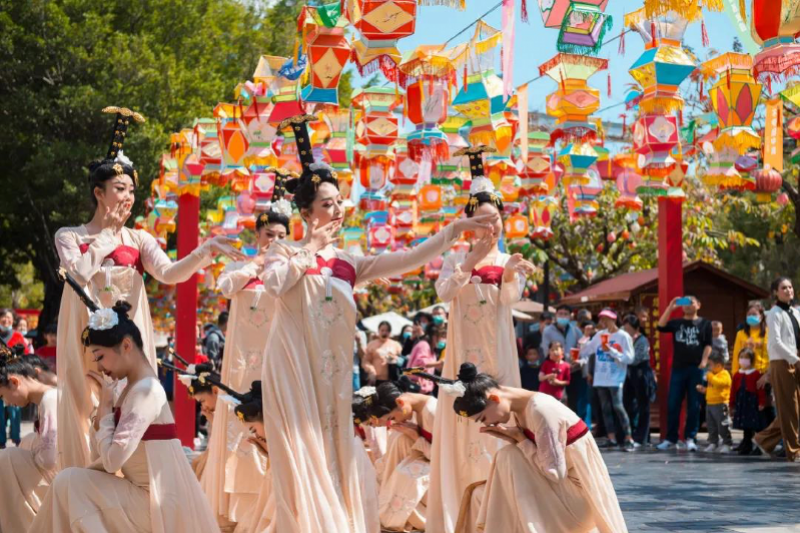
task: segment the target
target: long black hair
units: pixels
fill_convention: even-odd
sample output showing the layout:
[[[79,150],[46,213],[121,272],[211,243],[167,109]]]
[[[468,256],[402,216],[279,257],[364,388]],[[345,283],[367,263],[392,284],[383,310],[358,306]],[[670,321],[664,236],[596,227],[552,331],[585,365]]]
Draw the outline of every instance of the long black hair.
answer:
[[[448,385],[455,385],[460,382],[464,389],[464,393],[455,399],[453,407],[456,413],[464,417],[471,417],[485,410],[487,406],[487,394],[489,390],[500,386],[496,379],[486,373],[479,373],[476,366],[471,363],[463,363],[460,367],[457,380],[442,378],[413,368],[408,373],[431,380],[439,384],[442,391]]]
[[[420,392],[421,388],[418,384],[413,382],[408,376],[402,376],[397,380],[383,383],[378,386],[375,393],[371,396],[364,399],[371,417],[379,418],[388,414],[397,408],[396,400],[404,393],[416,393]]]
[[[9,377],[13,375],[33,379],[37,379],[38,376],[35,367],[28,361],[26,356],[18,356],[10,359],[0,358],[0,386],[7,387],[10,382]]]
[[[367,422],[370,418],[370,412],[367,398],[354,393],[351,405],[353,415],[354,423],[358,425]]]
[[[93,329],[88,326],[83,330],[82,339],[84,346],[94,345],[111,348],[115,348],[121,344],[125,337],[130,337],[136,346],[143,351],[143,341],[141,333],[139,329],[133,321],[127,316],[132,307],[128,302],[120,300],[112,307],[112,311],[117,314],[118,322],[114,327],[106,329]]]
[[[761,302],[757,301],[753,301],[748,304],[747,312],[748,312],[752,309],[756,309],[759,313],[761,319],[759,325],[760,335],[765,338],[766,332],[766,321],[765,310]],[[745,319],[745,323],[743,329],[746,335],[750,336],[751,332],[751,328]]]
[[[236,406],[235,412],[239,419],[245,422],[254,422],[263,421],[263,408],[262,383],[260,380],[252,381],[250,391],[244,395],[241,400],[241,404]]]
[[[273,210],[266,211],[257,217],[255,226],[256,232],[260,231],[263,228],[273,224],[282,224],[288,233],[290,231],[289,226],[290,221],[288,217]]]

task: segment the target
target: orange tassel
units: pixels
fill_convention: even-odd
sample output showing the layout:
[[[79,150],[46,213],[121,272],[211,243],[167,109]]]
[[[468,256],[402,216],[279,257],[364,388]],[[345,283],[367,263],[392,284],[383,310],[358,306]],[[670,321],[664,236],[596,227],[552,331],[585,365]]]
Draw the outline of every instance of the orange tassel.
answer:
[[[739,0],[739,7],[741,16],[743,21],[746,22],[747,20],[746,9],[746,5],[745,0]]]
[[[652,47],[656,47],[657,45],[657,37],[656,33],[657,33],[655,21],[651,21],[651,43]]]
[[[683,127],[683,118],[682,109],[678,109],[678,121],[679,127]]]
[[[462,89],[466,90],[466,88],[468,84],[468,75],[467,64],[465,63],[463,71],[463,85]]]
[[[726,77],[727,89],[730,90],[731,88],[731,72],[729,68],[726,72]]]

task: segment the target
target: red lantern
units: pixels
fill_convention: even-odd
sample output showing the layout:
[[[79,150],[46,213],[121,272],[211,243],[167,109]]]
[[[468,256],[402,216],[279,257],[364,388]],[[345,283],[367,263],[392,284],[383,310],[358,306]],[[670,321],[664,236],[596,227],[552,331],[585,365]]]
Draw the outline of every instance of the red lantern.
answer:
[[[762,169],[755,172],[756,184],[756,201],[765,203],[770,201],[772,194],[780,189],[783,182],[781,174],[777,170],[769,168],[771,169]]]

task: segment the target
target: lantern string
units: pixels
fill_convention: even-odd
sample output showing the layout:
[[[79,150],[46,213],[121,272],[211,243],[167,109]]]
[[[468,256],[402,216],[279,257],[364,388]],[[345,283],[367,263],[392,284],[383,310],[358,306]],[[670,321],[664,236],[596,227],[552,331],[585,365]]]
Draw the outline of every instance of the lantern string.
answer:
[[[444,49],[449,43],[472,27],[494,11],[501,7],[504,2],[500,1],[482,15],[451,37],[442,44],[442,49]]]

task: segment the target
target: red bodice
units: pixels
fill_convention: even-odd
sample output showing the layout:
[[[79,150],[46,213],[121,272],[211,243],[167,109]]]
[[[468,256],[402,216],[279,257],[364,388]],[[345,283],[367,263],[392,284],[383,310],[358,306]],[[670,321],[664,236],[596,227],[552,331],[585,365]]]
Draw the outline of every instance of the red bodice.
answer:
[[[111,259],[115,266],[126,266],[136,268],[140,275],[144,275],[144,268],[141,259],[139,249],[137,248],[125,245],[120,245],[110,254],[105,259]],[[79,245],[80,253],[85,254],[89,247],[89,244],[84,243]]]
[[[501,286],[504,269],[504,267],[491,265],[487,265],[477,269],[473,269],[472,274],[473,277],[481,277],[481,284],[487,284]]]
[[[335,257],[328,260],[326,260],[319,256],[316,256],[317,268],[306,269],[305,275],[321,275],[321,270],[326,267],[331,269],[333,277],[346,281],[354,289],[356,282],[356,275],[355,268],[349,262]]]

